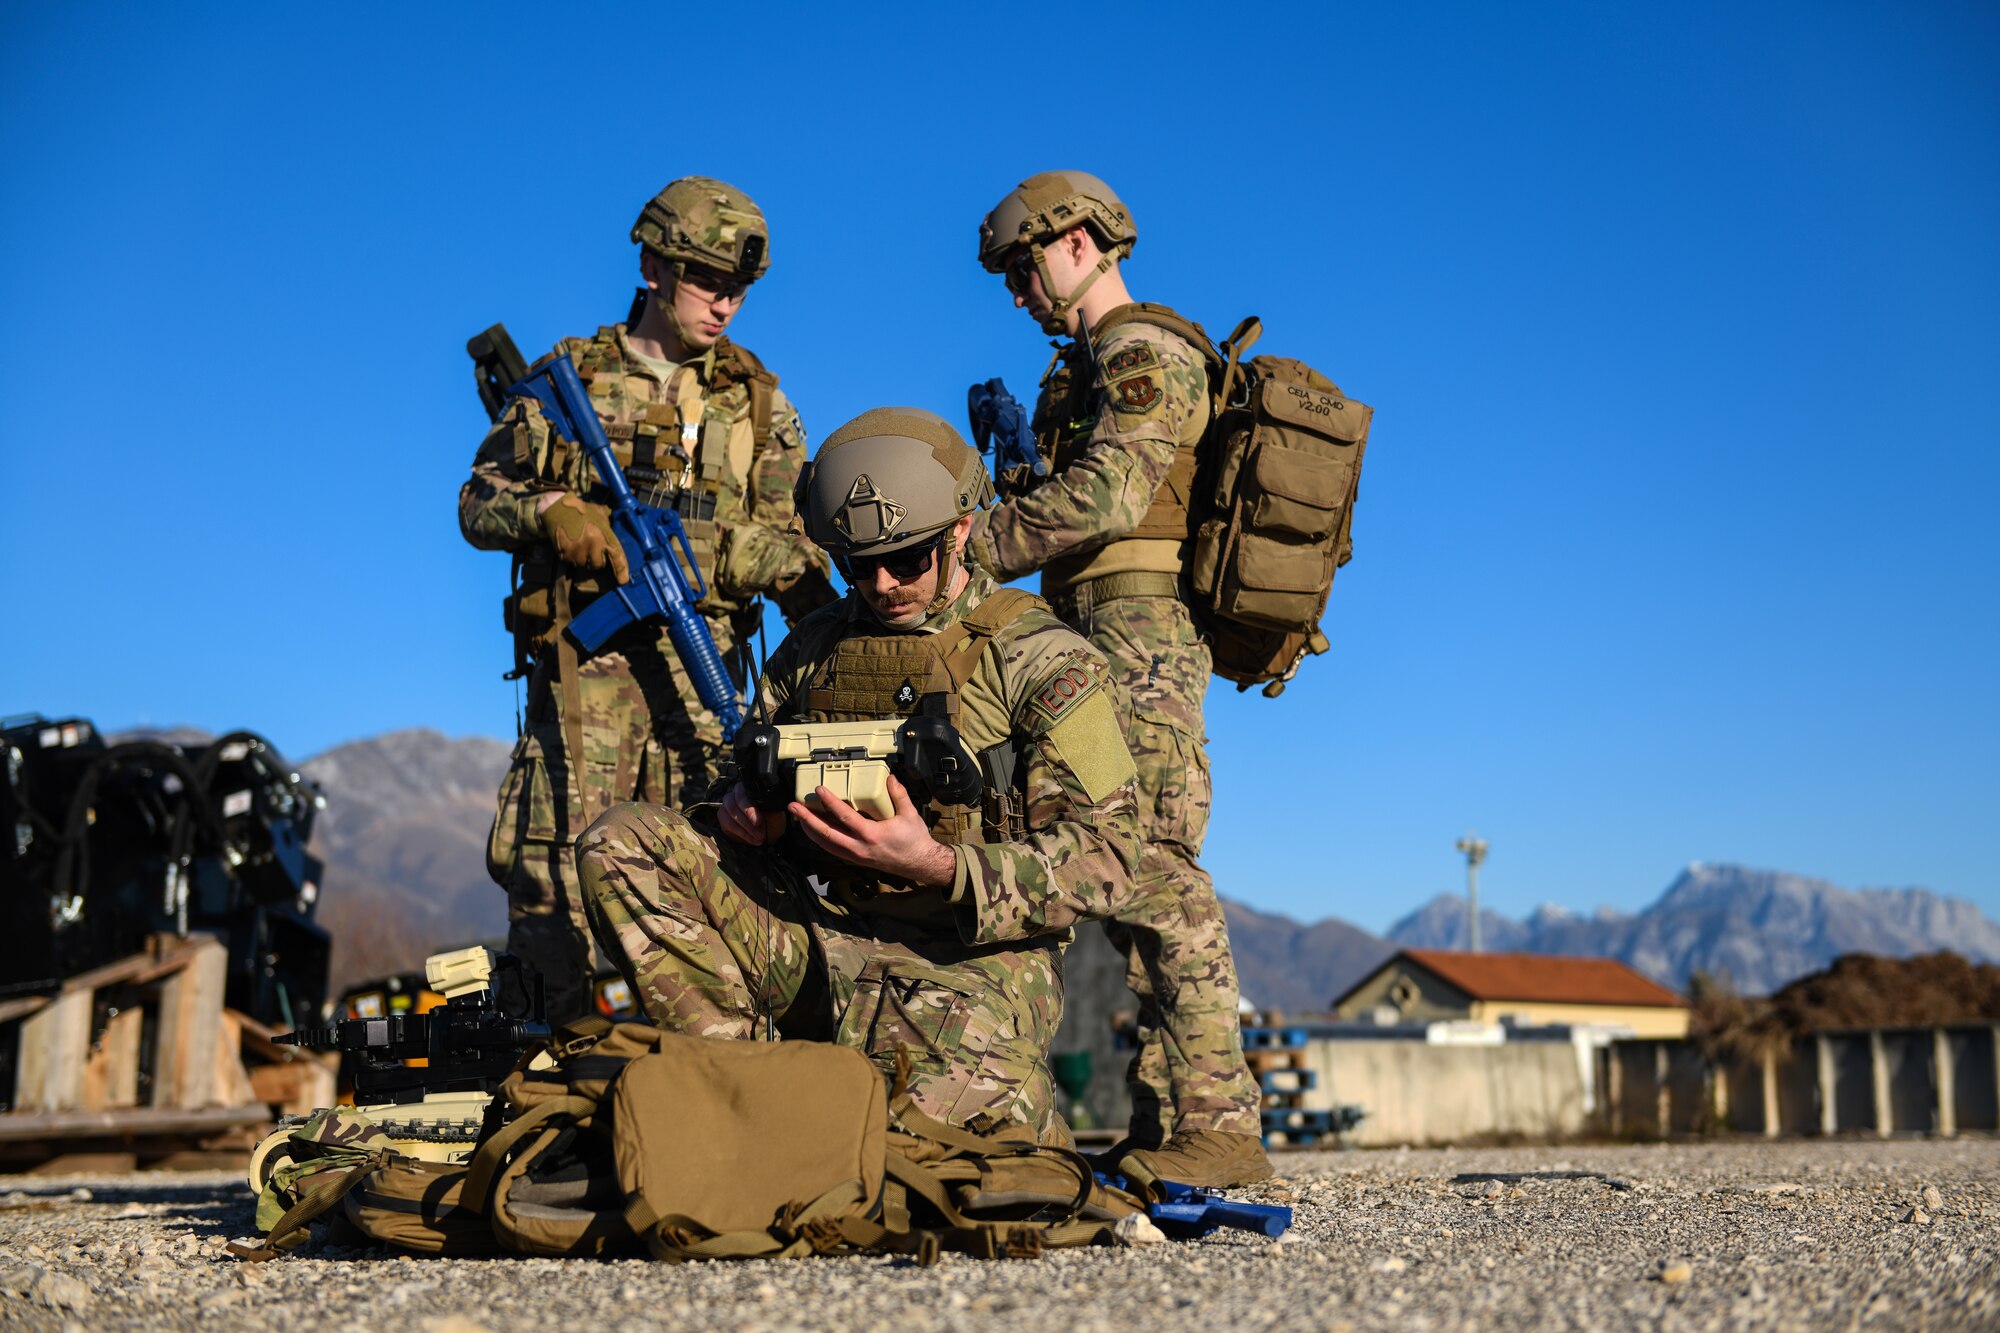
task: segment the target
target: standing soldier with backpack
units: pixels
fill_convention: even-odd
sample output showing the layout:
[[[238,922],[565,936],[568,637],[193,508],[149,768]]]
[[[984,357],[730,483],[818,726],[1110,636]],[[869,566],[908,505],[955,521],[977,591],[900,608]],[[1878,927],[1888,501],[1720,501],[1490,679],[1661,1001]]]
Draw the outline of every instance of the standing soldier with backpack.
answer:
[[[572,855],[574,840],[593,819],[619,800],[673,803],[705,792],[723,750],[720,722],[700,701],[661,623],[634,624],[586,658],[563,631],[576,612],[628,575],[622,548],[608,521],[609,494],[585,455],[552,430],[532,398],[510,401],[481,445],[459,499],[460,528],[471,545],[513,553],[518,584],[505,605],[519,673],[529,677],[526,717],[501,791],[488,851],[489,872],[509,893],[508,950],[541,973],[552,1022],[580,1017],[589,1007],[591,945],[583,930]],[[806,440],[798,415],[757,357],[725,337],[751,286],[769,268],[768,229],[760,209],[743,193],[719,181],[690,176],[674,182],[646,205],[633,229],[644,285],[626,322],[556,346],[575,363],[630,485],[641,503],[678,510],[708,592],[698,604],[720,651],[742,679],[742,649],[761,622],[760,596],[770,593],[790,620],[833,598],[819,555],[792,531],[792,488],[806,458]]]
[[[1031,176],[1002,199],[981,225],[979,258],[1048,334],[1066,338],[1044,378],[1032,422],[1046,476],[1018,467],[1002,474],[1003,503],[977,516],[968,543],[970,559],[1003,582],[1042,571],[1042,594],[1059,616],[1105,654],[1122,689],[1128,743],[1137,765],[1140,817],[1146,845],[1131,905],[1105,924],[1139,1002],[1138,1049],[1127,1075],[1134,1106],[1130,1135],[1111,1155],[1126,1174],[1218,1187],[1246,1184],[1272,1175],[1261,1141],[1261,1091],[1245,1064],[1238,1011],[1239,989],[1224,917],[1210,877],[1197,860],[1210,814],[1210,780],[1202,710],[1213,657],[1185,598],[1184,579],[1198,447],[1211,422],[1210,372],[1216,358],[1205,332],[1164,306],[1133,303],[1118,267],[1137,239],[1130,213],[1103,182],[1079,171]]]

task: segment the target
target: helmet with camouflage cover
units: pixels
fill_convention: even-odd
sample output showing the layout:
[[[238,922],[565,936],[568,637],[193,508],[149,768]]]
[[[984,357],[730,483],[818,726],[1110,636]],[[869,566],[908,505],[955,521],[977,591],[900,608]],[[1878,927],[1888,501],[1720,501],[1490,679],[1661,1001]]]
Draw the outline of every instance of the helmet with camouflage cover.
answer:
[[[1069,313],[1096,278],[1134,250],[1137,234],[1129,210],[1103,180],[1078,170],[1039,173],[1018,184],[986,216],[980,225],[979,260],[989,273],[1004,273],[1017,249],[1026,247],[1054,310],[1042,325],[1051,334],[1066,334]],[[1079,225],[1087,226],[1104,255],[1095,268],[1069,293],[1058,296],[1045,257],[1046,244]]]
[[[675,180],[645,205],[631,232],[631,239],[672,265],[678,278],[689,265],[749,282],[761,278],[769,268],[768,229],[763,213],[748,196],[731,185],[709,178],[693,176]]]
[[[933,612],[949,600],[954,524],[993,499],[992,481],[983,459],[942,416],[916,407],[883,407],[866,412],[833,432],[802,471],[795,488],[795,504],[809,538],[841,561],[853,556],[877,557],[920,544],[942,533],[939,582]]]

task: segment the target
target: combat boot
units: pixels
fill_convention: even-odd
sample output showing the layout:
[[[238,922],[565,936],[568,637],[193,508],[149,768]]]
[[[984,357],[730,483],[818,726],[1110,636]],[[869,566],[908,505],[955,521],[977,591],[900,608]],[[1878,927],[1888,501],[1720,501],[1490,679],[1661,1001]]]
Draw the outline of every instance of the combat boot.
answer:
[[[1119,1172],[1123,1169],[1120,1164],[1126,1155],[1140,1149],[1157,1150],[1161,1145],[1159,1137],[1144,1137],[1128,1134],[1101,1152],[1084,1154],[1093,1171],[1108,1174]]]
[[[1186,1130],[1171,1134],[1163,1146],[1134,1149],[1123,1155],[1118,1169],[1137,1186],[1144,1188],[1159,1180],[1218,1189],[1250,1184],[1270,1178],[1274,1172],[1258,1135],[1216,1130]]]

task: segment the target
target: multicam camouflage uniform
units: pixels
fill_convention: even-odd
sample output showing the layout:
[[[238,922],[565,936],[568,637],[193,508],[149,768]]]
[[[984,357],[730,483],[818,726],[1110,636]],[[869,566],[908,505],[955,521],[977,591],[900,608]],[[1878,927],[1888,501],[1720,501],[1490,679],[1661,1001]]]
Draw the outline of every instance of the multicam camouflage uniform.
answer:
[[[1128,981],[1139,1001],[1138,1050],[1127,1076],[1134,1102],[1133,1136],[1144,1139],[1195,1128],[1259,1136],[1261,1095],[1244,1062],[1238,1012],[1239,988],[1221,909],[1210,877],[1197,860],[1209,818],[1212,794],[1202,711],[1212,658],[1179,591],[1196,446],[1211,416],[1205,353],[1158,319],[1179,320],[1161,307],[1127,305],[1099,317],[1094,360],[1083,339],[1067,344],[1049,368],[1033,418],[1038,441],[1051,466],[1046,482],[1015,494],[978,518],[968,548],[977,565],[1006,581],[1042,570],[1042,593],[1059,615],[1105,654],[1120,691],[1130,749],[1138,766],[1140,819],[1146,842],[1138,892],[1106,929],[1128,960]]]
[[[611,500],[585,456],[553,433],[532,399],[513,403],[484,439],[460,498],[460,527],[473,546],[512,551],[521,562],[522,589],[509,603],[509,617],[529,673],[527,711],[489,844],[489,871],[509,892],[510,946],[550,977],[552,1018],[576,1009],[590,956],[574,891],[573,837],[618,800],[680,801],[711,783],[722,740],[719,721],[700,702],[662,625],[635,625],[580,662],[560,627],[613,579],[608,570],[578,570],[555,561],[536,506],[552,490],[604,505]],[[796,412],[755,357],[725,341],[665,376],[632,354],[624,324],[557,345],[576,363],[633,490],[641,502],[680,510],[709,592],[698,604],[726,661],[758,625],[757,597],[769,593],[790,620],[831,596],[818,552],[792,532],[792,488],[805,457],[806,437]]]
[[[860,1049],[887,1072],[906,1053],[918,1106],[955,1124],[1021,1121],[1045,1137],[1064,1137],[1046,1056],[1063,1009],[1060,954],[1072,923],[1108,915],[1127,892],[1139,845],[1130,760],[1122,740],[1101,657],[1038,602],[975,574],[962,593],[910,633],[885,633],[855,594],[808,617],[770,658],[759,696],[775,722],[860,720],[908,714],[959,680],[951,710],[968,751],[980,755],[989,780],[982,808],[932,808],[933,837],[955,845],[956,879],[948,892],[888,882],[820,852],[795,828],[774,848],[749,847],[720,835],[708,820],[645,804],[617,806],[590,828],[578,846],[579,867],[598,934],[634,981],[648,1017],[675,1030],[728,1039],[782,1033],[831,1039]]]

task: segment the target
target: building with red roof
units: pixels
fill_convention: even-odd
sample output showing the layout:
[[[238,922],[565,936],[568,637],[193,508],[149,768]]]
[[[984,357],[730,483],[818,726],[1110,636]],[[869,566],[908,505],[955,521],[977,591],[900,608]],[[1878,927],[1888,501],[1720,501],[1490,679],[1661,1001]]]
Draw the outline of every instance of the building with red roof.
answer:
[[[1686,999],[1612,958],[1407,949],[1395,955],[1333,1001],[1333,1011],[1341,1018],[1403,1023],[1467,1020],[1486,1023],[1598,1025],[1629,1028],[1636,1037],[1686,1037],[1690,1012]]]

